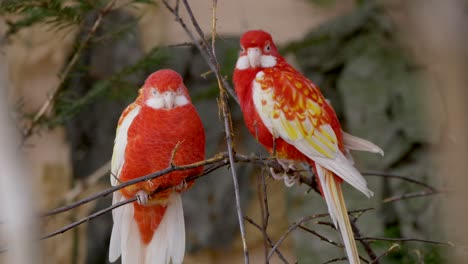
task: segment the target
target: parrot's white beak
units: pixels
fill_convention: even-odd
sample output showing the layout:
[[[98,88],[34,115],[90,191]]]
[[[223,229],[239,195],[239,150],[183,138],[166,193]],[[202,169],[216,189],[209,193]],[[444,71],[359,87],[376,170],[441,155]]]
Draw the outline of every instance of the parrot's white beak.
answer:
[[[261,53],[260,48],[248,48],[247,51],[247,55],[249,62],[251,68],[256,68],[261,66]]]
[[[175,103],[176,93],[168,91],[169,92],[165,92],[163,96],[165,107],[167,109],[172,109],[174,107]]]

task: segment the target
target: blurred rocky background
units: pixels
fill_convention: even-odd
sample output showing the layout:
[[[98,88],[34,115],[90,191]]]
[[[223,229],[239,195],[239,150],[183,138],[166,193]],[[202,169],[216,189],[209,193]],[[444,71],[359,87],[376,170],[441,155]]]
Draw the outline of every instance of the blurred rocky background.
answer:
[[[390,0],[374,1],[333,0],[219,1],[217,53],[223,74],[230,79],[239,48],[238,38],[245,30],[261,28],[271,32],[286,58],[319,86],[335,108],[345,130],[374,142],[385,150],[385,157],[355,153],[356,165],[363,171],[376,171],[404,175],[443,190],[454,190],[463,185],[456,176],[462,175],[464,163],[455,160],[466,157],[463,135],[463,95],[456,96],[466,77],[466,36],[462,24],[468,22],[466,2],[453,0],[447,2]],[[117,119],[125,106],[133,100],[145,77],[157,69],[169,67],[181,73],[202,118],[207,134],[207,158],[225,149],[224,132],[217,108],[218,87],[213,76],[195,47],[187,43],[188,39],[170,14],[159,1],[116,1],[113,11],[102,13],[108,1],[4,0],[0,4],[3,62],[8,66],[10,83],[6,88],[13,118],[19,119],[18,130],[22,133],[55,87],[61,87],[52,107],[25,138],[20,148],[31,169],[30,179],[41,198],[36,200],[38,211],[44,211],[74,201],[109,187],[108,171]],[[456,203],[464,198],[454,195],[440,194],[390,202],[387,198],[427,191],[420,186],[396,179],[369,175],[368,181],[376,196],[369,200],[348,186],[344,187],[348,209],[374,208],[359,217],[356,223],[363,237],[411,238],[455,242],[456,247],[426,243],[377,241],[371,245],[378,257],[396,243],[400,245],[380,259],[380,263],[449,263],[467,257],[463,245],[467,228],[452,219],[466,219],[466,205]],[[243,258],[231,177],[228,168],[222,168],[198,181],[184,196],[187,242],[187,253],[184,263],[241,263]],[[40,244],[44,263],[107,263],[107,253],[112,221],[109,213],[68,232],[44,241]],[[267,230],[274,244],[300,217],[327,212],[326,205],[320,196],[304,186],[290,188],[267,177],[266,182],[271,216]],[[286,238],[279,248],[289,263],[322,263],[345,256],[343,251],[298,228]],[[239,163],[236,168],[240,179],[241,200],[245,215],[259,223],[261,218],[257,194],[258,175],[267,175],[264,168]],[[69,212],[48,218],[41,225],[43,232],[54,230],[110,205],[111,198],[107,197]],[[262,149],[247,133],[238,106],[231,100],[235,132],[236,150],[240,153],[265,155]],[[264,263],[264,241],[260,231],[246,222],[248,244],[252,263]],[[190,1],[196,16],[208,36],[211,22],[211,1]],[[304,225],[334,241],[340,242],[338,233],[327,225],[319,225],[312,221]],[[79,56],[64,81],[60,76],[79,49]],[[270,263],[283,263],[274,254]],[[448,154],[454,157],[432,155],[438,153]]]

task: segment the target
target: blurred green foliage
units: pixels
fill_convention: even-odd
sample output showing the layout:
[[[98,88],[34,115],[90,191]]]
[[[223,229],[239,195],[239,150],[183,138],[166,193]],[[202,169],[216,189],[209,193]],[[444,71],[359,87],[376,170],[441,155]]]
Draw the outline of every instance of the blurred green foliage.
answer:
[[[56,29],[61,29],[81,23],[87,13],[95,9],[98,9],[105,1],[84,1],[76,0],[72,1],[54,0],[5,0],[0,2],[0,15],[18,15],[13,19],[7,19],[8,28],[7,35],[13,34],[19,31],[20,29],[28,27],[38,23],[44,23],[49,24]]]

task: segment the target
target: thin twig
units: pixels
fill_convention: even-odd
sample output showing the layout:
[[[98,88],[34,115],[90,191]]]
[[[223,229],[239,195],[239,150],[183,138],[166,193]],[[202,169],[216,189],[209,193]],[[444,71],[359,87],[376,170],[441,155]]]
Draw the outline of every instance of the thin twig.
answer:
[[[369,264],[374,264],[379,263],[378,261],[382,258],[386,256],[392,251],[395,249],[399,249],[400,247],[400,245],[398,244],[392,244],[385,252],[378,257],[372,260]]]
[[[426,183],[404,176],[391,173],[382,172],[376,171],[366,171],[361,173],[366,176],[377,176],[381,177],[392,178],[401,180],[413,183],[421,186],[429,190],[431,190],[435,191],[437,189],[432,186]]]
[[[76,182],[74,187],[65,194],[64,203],[65,204],[67,204],[73,201],[81,194],[88,188],[86,187],[92,186],[101,179],[101,178],[109,173],[110,168],[111,164],[110,160],[97,169],[92,173],[88,176]]]
[[[413,198],[428,196],[438,194],[444,192],[428,184],[421,181],[417,180],[404,176],[390,173],[374,171],[367,171],[362,173],[363,175],[370,176],[375,176],[389,178],[397,179],[413,183],[423,187],[427,190],[425,191],[407,193],[386,198],[383,201],[383,203],[387,203],[404,200],[408,199]]]
[[[267,259],[269,260],[272,256],[273,252],[293,230],[299,227],[301,224],[314,219],[329,216],[329,214],[327,213],[323,213],[321,214],[317,214],[300,218],[296,223],[292,224],[279,240],[277,242],[273,247],[269,254]],[[350,214],[358,212],[367,211],[372,209],[374,208],[365,208],[363,209],[353,210],[348,212],[348,214]]]
[[[322,264],[327,264],[339,261],[346,260],[347,260],[347,257],[341,257],[339,258],[335,258],[325,262]]]
[[[311,229],[306,227],[302,224],[298,226],[298,227],[307,232],[312,234],[317,237],[321,240],[328,243],[340,248],[343,248],[343,245],[332,240],[326,237]]]
[[[46,213],[42,214],[42,216],[48,216],[56,214],[67,211],[97,199],[108,195],[116,191],[131,185],[141,182],[157,178],[174,171],[185,170],[196,168],[202,166],[216,163],[220,162],[221,163],[227,164],[227,161],[223,162],[226,158],[223,156],[218,155],[213,158],[198,162],[186,165],[176,166],[170,166],[160,171],[153,173],[128,181],[124,182],[120,184],[109,188],[90,196],[71,204],[57,208]]]
[[[379,241],[398,242],[419,242],[431,244],[441,245],[445,245],[453,247],[455,246],[455,244],[451,242],[444,242],[429,240],[413,238],[391,238],[371,237],[358,237],[354,239],[357,240],[365,240],[373,242],[374,241]]]
[[[262,233],[264,242],[264,251],[266,264],[270,263],[267,259],[268,255],[268,245],[269,237],[267,231],[269,216],[268,202],[266,190],[265,176],[263,172],[263,170],[261,174],[260,172],[257,177],[257,196],[259,200],[259,204],[260,208],[262,224],[260,229]]]
[[[379,264],[377,257],[375,253],[372,248],[366,240],[359,240],[360,242],[363,246],[367,254],[371,260],[377,260],[376,264]],[[355,237],[361,237],[361,234],[359,229],[356,223],[353,218],[353,221],[350,221]]]
[[[92,219],[105,213],[113,210],[119,207],[137,200],[137,196],[129,199],[116,203],[111,206],[101,210],[81,219],[55,231],[45,235],[40,238],[40,240],[44,240],[65,232]]]
[[[182,141],[178,141],[176,145],[171,152],[170,160],[169,162],[169,166],[172,167],[176,166],[176,164],[174,164],[174,159],[177,152],[180,146],[184,141],[183,139]]]
[[[316,218],[323,217],[327,216],[329,214],[317,214],[319,215],[306,216],[301,218],[295,223],[291,225],[288,229],[274,245],[269,254],[267,258],[267,262],[270,259],[273,253],[279,246],[290,233],[294,230],[300,225],[305,222],[309,221]]]
[[[64,212],[72,209],[102,197],[104,197],[118,190],[137,183],[157,178],[174,171],[191,169],[202,166],[213,165],[213,167],[205,168],[204,173],[208,173],[231,163],[228,159],[228,153],[224,152],[215,155],[211,158],[190,164],[177,166],[173,167],[169,166],[162,170],[122,183],[116,186],[111,187],[75,202],[49,211],[40,216],[49,216]],[[275,158],[260,158],[254,155],[235,154],[234,159],[235,162],[247,163],[251,163],[263,166],[267,166],[275,168],[276,171],[281,171],[282,168]]]
[[[440,191],[434,190],[430,190],[428,191],[424,191],[407,193],[399,195],[389,197],[384,199],[383,202],[383,203],[387,203],[404,200],[414,198],[420,197],[429,196],[441,193]]]
[[[306,227],[301,224],[298,227],[316,236],[321,239],[321,240],[331,244],[340,248],[341,248],[345,247],[343,245],[333,241],[330,239],[324,236],[313,230]],[[368,263],[370,262],[366,259],[360,256],[359,257],[360,259],[366,263]]]
[[[215,72],[220,93],[219,107],[221,111],[224,123],[225,132],[231,170],[231,173],[233,181],[235,196],[236,206],[242,243],[244,256],[244,263],[249,264],[249,254],[246,239],[246,235],[244,223],[244,218],[241,206],[239,186],[237,174],[235,167],[234,153],[233,142],[232,121],[231,115],[227,100],[226,88],[224,87],[221,79],[220,68],[216,58],[215,42],[216,36],[216,20],[217,0],[212,0],[212,52],[211,56],[212,60],[215,65]],[[203,38],[203,32],[194,17],[191,9],[187,1],[188,0],[183,0],[184,6],[192,19],[192,23],[202,38]]]
[[[166,46],[167,48],[178,47],[185,47],[189,46],[190,47],[195,45],[191,42],[181,42],[183,43],[170,44]]]
[[[42,105],[39,110],[34,116],[28,126],[24,129],[23,134],[23,141],[33,134],[34,129],[39,122],[41,118],[45,115],[48,110],[53,104],[58,96],[59,92],[64,86],[65,82],[69,75],[71,71],[77,62],[84,48],[87,46],[101,24],[103,19],[112,9],[116,0],[113,0],[108,2],[108,3],[100,12],[91,28],[85,38],[80,44],[73,55],[71,59],[66,66],[64,70],[60,75],[59,82],[57,86],[51,90],[46,100]]]
[[[263,227],[258,224],[252,219],[247,216],[245,216],[245,220],[251,224],[255,227],[260,231],[263,232]],[[283,262],[284,263],[289,263],[279,250],[280,249],[276,249],[275,252],[278,256]],[[266,249],[271,248],[273,247],[273,243],[271,239],[267,236],[268,245],[267,243],[265,246]]]
[[[172,7],[168,4],[167,0],[162,0],[162,2],[167,9],[174,15],[176,22],[178,22],[189,37],[192,42],[199,50],[201,55],[207,64],[213,72],[216,72],[216,67],[212,58],[213,58],[211,52],[208,48],[208,45],[202,34],[201,41],[197,41],[197,40],[191,30],[187,26],[184,21],[180,16],[178,10]],[[230,84],[224,76],[220,75],[221,80],[224,86],[232,99],[239,105],[239,102],[234,90]],[[192,17],[194,12],[189,12],[189,14],[192,13]]]
[[[69,230],[78,226],[92,219],[111,211],[119,207],[137,200],[137,197],[133,197],[121,202],[116,203],[109,207],[103,209],[99,211],[81,219],[61,228],[57,230],[40,237],[40,240],[47,239],[55,236],[59,234],[64,233]],[[200,174],[188,177],[186,180],[191,181],[195,180],[207,174],[206,170]],[[168,186],[163,188],[157,189],[149,195],[152,196],[157,193],[161,192],[173,187],[175,186]],[[6,252],[9,249],[7,248],[0,249],[0,253]]]

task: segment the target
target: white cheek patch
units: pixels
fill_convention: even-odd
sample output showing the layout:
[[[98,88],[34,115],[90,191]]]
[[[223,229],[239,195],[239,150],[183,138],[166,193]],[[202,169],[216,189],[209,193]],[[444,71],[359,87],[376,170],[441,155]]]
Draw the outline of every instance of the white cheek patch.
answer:
[[[169,97],[169,96],[165,97],[162,95],[158,94],[153,96],[146,101],[146,105],[154,109],[172,109],[176,107],[183,106],[189,104],[190,102],[186,97],[185,95],[178,95],[173,97]]]
[[[271,55],[262,55],[261,58],[261,67],[264,68],[268,68],[273,67],[277,64],[276,57],[275,57]]]
[[[247,55],[243,55],[238,58],[236,65],[236,69],[240,70],[244,70],[249,68],[250,66],[249,60]]]
[[[187,100],[186,96],[182,95],[177,95],[175,98],[175,100],[174,104],[177,108],[177,106],[182,106],[186,105],[190,103],[188,99]]]

